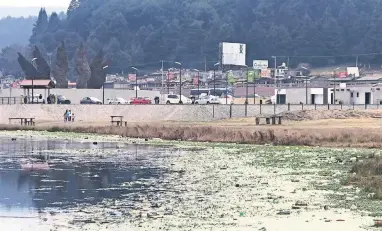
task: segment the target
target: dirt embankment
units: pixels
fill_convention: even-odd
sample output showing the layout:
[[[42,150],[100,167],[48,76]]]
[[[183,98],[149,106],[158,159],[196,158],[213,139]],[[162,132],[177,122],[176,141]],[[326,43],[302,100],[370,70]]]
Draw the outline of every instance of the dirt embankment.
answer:
[[[382,111],[380,110],[366,110],[362,111],[358,110],[331,110],[313,111],[303,110],[305,111],[286,112],[279,114],[282,115],[286,120],[295,121],[315,120],[336,119],[340,119],[361,118],[372,118],[381,117],[382,115]]]

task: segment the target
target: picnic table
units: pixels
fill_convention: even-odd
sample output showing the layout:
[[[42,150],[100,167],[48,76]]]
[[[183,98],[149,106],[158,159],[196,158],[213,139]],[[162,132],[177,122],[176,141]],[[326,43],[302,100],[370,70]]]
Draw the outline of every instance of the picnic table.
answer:
[[[280,124],[279,125],[283,124],[282,123],[282,117],[284,116],[275,115],[271,115],[269,116],[260,116],[256,117],[256,125],[260,125],[260,121],[261,119],[265,119],[265,122],[268,126],[272,121],[272,125]],[[277,123],[276,122],[277,119]]]
[[[114,126],[112,125],[116,124],[116,126],[122,126],[123,124],[123,116],[110,116],[111,118],[111,125]],[[127,122],[125,122],[125,126],[127,126]]]
[[[19,120],[22,127],[23,126],[34,126],[35,124],[34,119],[35,121],[35,118],[25,117],[13,117],[9,118],[9,124],[11,124],[13,120]]]

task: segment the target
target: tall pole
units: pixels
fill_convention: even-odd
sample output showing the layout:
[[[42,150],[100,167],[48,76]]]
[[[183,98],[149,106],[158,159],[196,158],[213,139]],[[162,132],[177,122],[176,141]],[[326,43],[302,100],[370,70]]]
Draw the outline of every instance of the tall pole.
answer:
[[[103,88],[102,95],[102,104],[106,104],[104,103],[105,97],[104,98],[105,95],[105,83],[103,83],[103,85],[102,90]]]
[[[198,89],[198,99],[200,99],[200,73],[198,70],[197,74],[198,72],[198,87],[197,85]]]
[[[137,82],[138,78],[138,71],[139,70],[135,69],[136,78],[136,82],[135,86],[136,85],[135,92],[135,94],[136,92],[135,97],[138,98],[138,80]]]
[[[246,99],[245,104],[248,104],[248,88],[249,78],[248,73],[249,75],[248,71],[248,67],[247,66],[246,75]]]
[[[162,65],[161,70],[162,70],[161,72],[162,76],[161,89],[161,93],[162,103],[164,100],[164,96],[163,98],[164,91],[163,87],[164,89],[164,62],[162,59],[161,63]]]
[[[32,83],[32,104],[34,104],[34,78],[36,77],[32,76],[31,75]],[[33,66],[36,68],[35,62],[37,59],[38,58],[33,58],[32,61]]]
[[[274,68],[275,66],[274,75],[276,87],[276,91],[277,89],[276,94],[276,104],[278,103],[279,97],[278,83],[277,78],[277,72],[276,74],[277,70],[277,58],[278,57],[274,56],[275,61]]]
[[[224,75],[226,76],[226,87],[225,92],[226,102],[226,106],[228,103],[228,74]],[[223,66],[222,73],[223,75],[224,72],[224,68]]]
[[[356,67],[358,67],[358,56],[356,56]]]
[[[336,104],[336,74],[337,73],[333,72],[334,76],[334,85],[333,100],[333,104]]]
[[[179,102],[181,105],[182,101],[182,66],[180,63],[180,78],[179,89],[180,95],[179,93],[180,97],[180,102]]]
[[[214,67],[214,68],[214,72],[213,76],[214,88],[213,86],[214,92],[213,93],[215,96],[215,91],[216,93],[215,88],[216,72],[215,68],[217,67]]]
[[[168,70],[168,75],[166,79],[167,79],[166,83],[167,81],[167,94],[169,94],[169,76],[170,74]]]
[[[306,98],[306,104],[308,104],[308,75],[306,75],[305,80],[305,84]]]
[[[254,83],[253,81],[254,87],[254,104],[256,104],[256,77],[255,79],[256,75],[255,74],[254,79]]]

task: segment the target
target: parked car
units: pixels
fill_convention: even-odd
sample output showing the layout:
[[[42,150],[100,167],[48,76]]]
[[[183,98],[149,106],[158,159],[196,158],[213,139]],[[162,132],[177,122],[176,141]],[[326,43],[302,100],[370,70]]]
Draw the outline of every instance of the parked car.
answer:
[[[167,95],[166,100],[166,104],[180,104],[178,103],[183,104],[183,103],[186,104],[191,104],[192,102],[192,100],[182,95],[180,100],[180,96],[179,95],[169,94],[171,95]]]
[[[132,101],[131,99],[130,104],[150,104],[152,103],[150,99],[148,98],[139,97],[137,98],[132,98]]]
[[[108,104],[119,104],[117,105],[124,104],[130,104],[130,101],[128,100],[122,99],[124,98],[117,97],[116,98],[108,99]]]
[[[102,101],[94,97],[87,97],[83,98],[80,102],[80,104],[102,104]]]
[[[31,95],[29,101],[31,104],[33,100],[33,104],[45,104],[45,100],[41,94],[34,94],[33,99]]]
[[[218,97],[209,95],[202,95],[200,98],[200,99],[195,100],[195,104],[220,104],[220,101]]]
[[[71,101],[64,96],[62,95],[57,95],[57,104],[71,104]]]

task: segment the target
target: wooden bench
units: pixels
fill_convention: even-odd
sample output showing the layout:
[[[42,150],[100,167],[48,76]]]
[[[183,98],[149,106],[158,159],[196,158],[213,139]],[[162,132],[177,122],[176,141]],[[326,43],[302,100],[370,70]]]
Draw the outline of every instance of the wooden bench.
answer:
[[[35,118],[25,117],[13,117],[9,118],[9,124],[11,124],[13,120],[18,120],[20,121],[20,125],[23,126],[35,126],[35,121],[34,123]]]
[[[116,126],[123,126],[123,116],[110,116],[111,118],[111,124],[113,127],[115,123]],[[127,122],[125,122],[125,127],[127,124]]]
[[[260,121],[261,119],[265,119],[265,124],[269,125],[270,124],[274,125],[278,124],[281,125],[282,123],[282,116],[270,115],[272,116],[262,116],[256,117],[256,125],[260,125]]]

